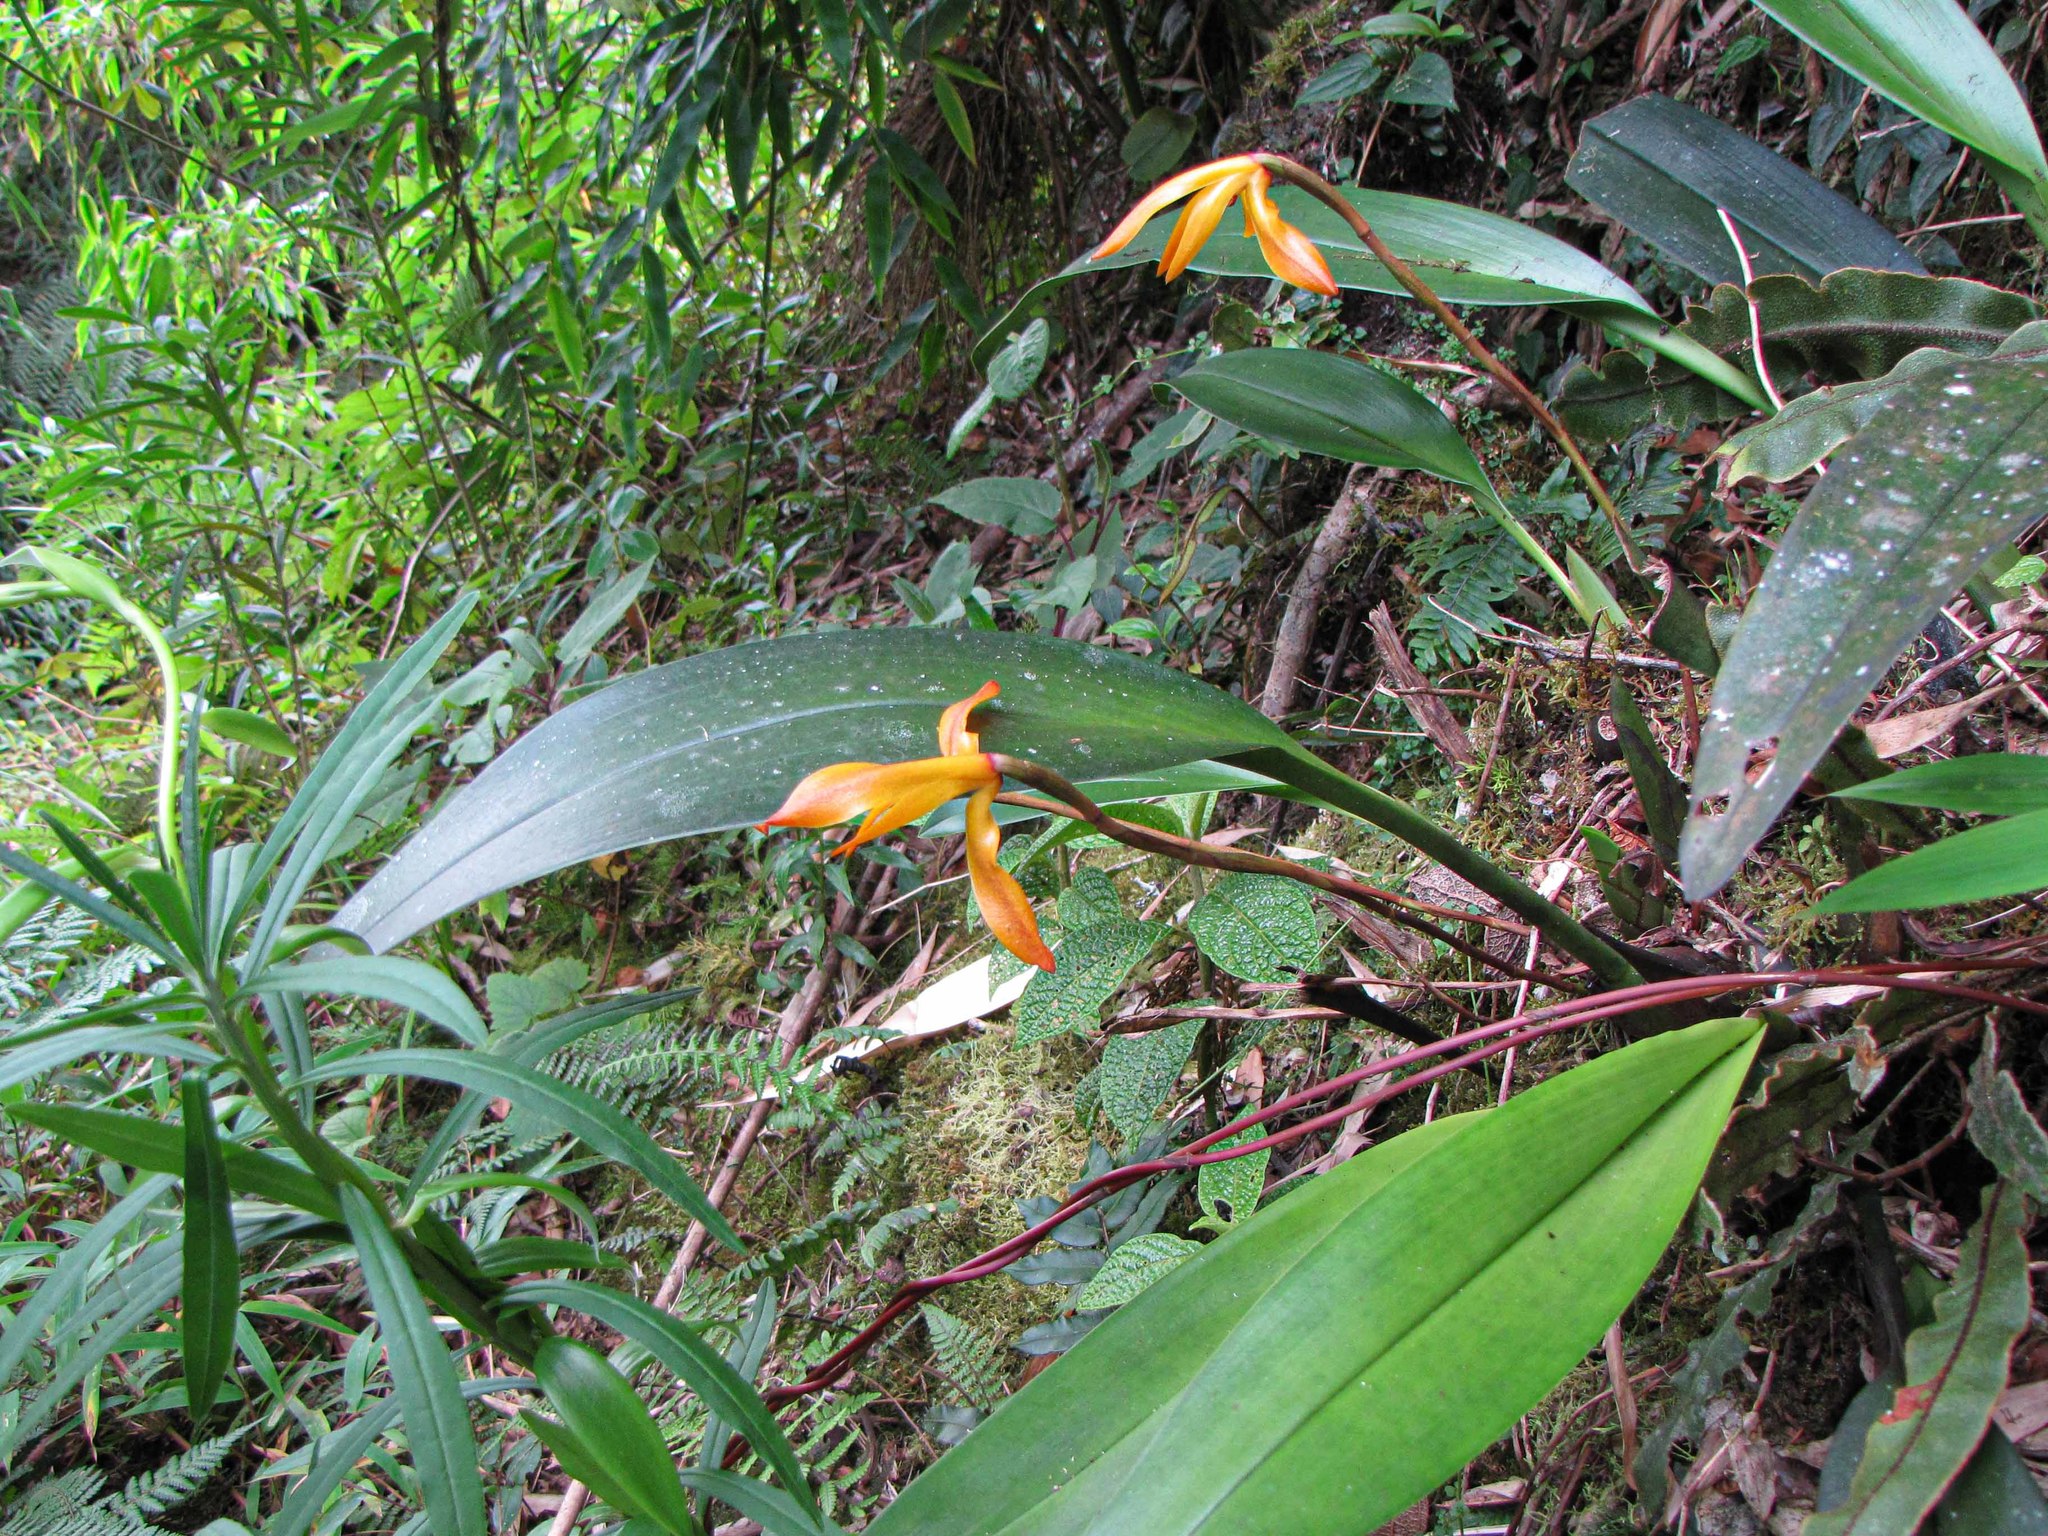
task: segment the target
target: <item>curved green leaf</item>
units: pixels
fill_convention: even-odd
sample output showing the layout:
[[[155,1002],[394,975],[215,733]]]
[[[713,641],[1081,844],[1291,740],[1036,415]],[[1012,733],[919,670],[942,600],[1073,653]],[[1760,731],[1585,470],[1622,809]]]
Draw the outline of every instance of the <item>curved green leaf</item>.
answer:
[[[273,967],[250,982],[244,990],[249,995],[272,993],[299,997],[332,994],[389,1002],[442,1026],[468,1045],[481,1047],[488,1033],[476,1009],[453,979],[434,966],[404,957],[353,955]]]
[[[1552,1079],[1497,1110],[1435,1122],[1372,1150],[1234,1229],[1112,1315],[916,1482],[869,1528],[878,1536],[1073,1536],[1106,1529],[1169,1536],[1370,1530],[1412,1503],[1501,1433],[1583,1357],[1648,1276],[1693,1193],[1760,1035],[1755,1020],[1725,1020],[1659,1036]]]
[[[1431,198],[1346,187],[1342,194],[1361,212],[1393,253],[1413,267],[1442,298],[1458,305],[1616,307],[1654,318],[1654,310],[1630,285],[1589,256],[1561,240],[1497,214]],[[1305,192],[1283,185],[1272,192],[1282,216],[1299,227],[1318,245],[1340,288],[1405,296],[1408,292],[1367,249],[1342,218]],[[1031,287],[978,341],[974,359],[980,366],[1010,334],[1047,309],[1054,290],[1082,275],[1157,263],[1179,211],[1170,210],[1151,221],[1122,252],[1102,258],[1082,257]],[[1254,241],[1239,238],[1229,221],[1193,258],[1191,269],[1213,275],[1273,279]]]
[[[2019,753],[1981,753],[1923,764],[1833,792],[1836,798],[1991,815],[2017,815],[2048,808],[2048,757]]]
[[[2048,808],[1960,832],[1871,869],[1825,897],[1814,909],[1818,913],[1914,910],[2020,894],[2048,888]]]
[[[72,1144],[145,1171],[183,1174],[186,1151],[180,1128],[144,1117],[110,1110],[55,1104],[22,1103],[5,1106],[5,1114],[42,1128]],[[220,1147],[227,1186],[233,1191],[338,1220],[339,1212],[330,1193],[310,1174],[267,1153],[222,1140]]]
[[[335,917],[379,951],[497,890],[601,854],[686,835],[745,826],[770,814],[801,775],[835,760],[890,760],[932,755],[939,711],[995,677],[1004,694],[976,714],[987,750],[1027,752],[1078,781],[1151,770],[1285,741],[1284,733],[1248,705],[1202,682],[1106,649],[1034,636],[904,628],[796,636],[715,651],[633,674],[562,710],[520,739],[452,799]]]
[[[506,1293],[506,1304],[566,1306],[594,1318],[639,1345],[686,1384],[714,1415],[740,1430],[799,1502],[815,1513],[816,1506],[803,1463],[757,1392],[712,1345],[681,1319],[638,1298],[612,1288],[570,1280],[549,1279],[517,1286]]]
[[[1564,177],[1573,189],[1676,262],[1713,284],[1741,284],[1743,269],[1718,212],[1725,208],[1736,225],[1755,274],[1792,273],[1817,279],[1841,268],[1869,268],[1921,273],[1925,267],[1889,231],[1846,199],[1770,149],[1712,117],[1660,94],[1650,92],[1587,121]]]
[[[659,1191],[704,1225],[711,1235],[736,1252],[745,1252],[739,1239],[674,1155],[665,1150],[640,1125],[610,1105],[579,1088],[549,1078],[531,1068],[490,1054],[427,1048],[375,1051],[325,1062],[302,1076],[307,1083],[380,1074],[420,1077],[511,1100],[520,1107],[547,1117],[599,1154],[630,1166]]]
[[[811,1516],[782,1489],[740,1475],[717,1470],[685,1469],[679,1475],[683,1485],[725,1504],[762,1527],[765,1536],[838,1536],[839,1528],[821,1516]]]
[[[1970,360],[1915,379],[1896,396],[1896,409],[1839,453],[1786,532],[1723,660],[1695,767],[1690,816],[1680,845],[1687,899],[1702,900],[1722,888],[1893,661],[1953,593],[2042,509],[2048,474],[2048,363],[1995,359]],[[1748,773],[1751,749],[1775,742],[1776,756],[1753,780]],[[1711,817],[1705,808],[1723,795],[1728,809]]]
[[[343,1214],[356,1244],[366,1287],[377,1316],[388,1368],[407,1433],[412,1460],[420,1480],[430,1529],[438,1536],[490,1536],[478,1466],[480,1455],[454,1363],[415,1280],[382,1214],[360,1190],[345,1186],[338,1192]]]
[[[520,1417],[554,1450],[565,1471],[585,1482],[621,1512],[653,1524],[675,1536],[691,1536],[698,1528],[661,1430],[630,1383],[599,1352],[579,1342],[553,1335],[535,1352],[535,1376],[562,1422],[554,1426],[527,1412]]]
[[[1759,7],[1810,46],[1899,105],[1980,152],[2009,175],[2000,178],[2024,210],[2036,219],[2048,206],[2048,162],[2026,101],[2003,64],[1957,0],[1756,0]]]
[[[215,1052],[173,1035],[136,1027],[86,1025],[12,1046],[0,1058],[0,1089],[11,1088],[90,1054],[130,1054],[181,1060],[197,1066],[209,1066],[220,1061]]]
[[[206,709],[201,716],[201,724],[204,729],[226,740],[248,746],[267,755],[289,759],[297,756],[297,748],[291,737],[269,718],[239,708],[219,706]]]

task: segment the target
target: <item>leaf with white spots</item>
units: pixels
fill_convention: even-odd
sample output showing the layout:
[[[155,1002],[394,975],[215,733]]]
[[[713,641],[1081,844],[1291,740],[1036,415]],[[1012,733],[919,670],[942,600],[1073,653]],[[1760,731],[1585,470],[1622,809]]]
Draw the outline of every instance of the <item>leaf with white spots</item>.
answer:
[[[2048,504],[2048,361],[1986,358],[1923,374],[1899,389],[1890,408],[1842,448],[1788,529],[1724,659],[1698,757],[1681,857],[1686,896],[1703,900],[1725,884],[1885,672],[1948,598]],[[1775,743],[1775,754],[1752,780],[1748,770],[1752,750]],[[1724,795],[1728,808],[1715,816],[1707,808]]]
[[[1114,916],[1082,928],[1067,930],[1054,948],[1057,970],[1035,975],[1012,1009],[1016,1045],[1030,1044],[1063,1033],[1087,1034],[1099,1026],[1102,1007],[1167,930],[1163,925]]]
[[[1098,1078],[1101,1107],[1109,1120],[1130,1145],[1141,1139],[1179,1080],[1204,1021],[1192,1018],[1168,1027],[1136,1034],[1114,1034],[1105,1045]]]
[[[1154,1233],[1132,1238],[1110,1251],[1101,1268],[1087,1284],[1074,1304],[1078,1310],[1109,1308],[1126,1303],[1201,1250],[1202,1244],[1168,1234]]]
[[[1322,946],[1318,918],[1306,888],[1298,882],[1277,876],[1233,872],[1219,879],[1188,916],[1187,926],[1205,957],[1242,981],[1285,983],[1315,966]]]

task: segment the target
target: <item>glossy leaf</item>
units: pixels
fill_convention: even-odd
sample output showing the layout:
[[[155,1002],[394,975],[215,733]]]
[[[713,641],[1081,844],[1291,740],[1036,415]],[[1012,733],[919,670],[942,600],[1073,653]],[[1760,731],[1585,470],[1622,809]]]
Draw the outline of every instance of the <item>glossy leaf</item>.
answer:
[[[1981,753],[1923,764],[1834,792],[1836,798],[1989,815],[2015,815],[2048,808],[2048,756],[2018,753]]]
[[[1908,1337],[1903,1368],[1907,1385],[1897,1388],[1890,1406],[1871,1426],[1845,1504],[1809,1517],[1804,1536],[1891,1536],[1914,1530],[1942,1496],[1982,1440],[2007,1376],[2008,1354],[2029,1318],[2028,1253],[2023,1239],[2024,1201],[2017,1191],[2001,1183],[1987,1192],[1983,1214],[1963,1246],[1953,1282],[1935,1301],[1935,1320]]]
[[[594,1151],[633,1169],[736,1253],[744,1251],[739,1239],[675,1156],[659,1145],[643,1127],[611,1105],[570,1084],[557,1081],[528,1066],[487,1053],[434,1049],[394,1049],[370,1052],[325,1062],[302,1076],[309,1083],[382,1074],[424,1078],[507,1099],[582,1141]]]
[[[1868,870],[1824,898],[1814,909],[1818,913],[1916,910],[2027,893],[2048,887],[2048,808],[2013,817],[1949,836]]]
[[[815,1513],[816,1507],[803,1464],[758,1393],[694,1328],[670,1313],[617,1289],[570,1280],[546,1280],[517,1286],[507,1293],[508,1304],[565,1306],[592,1317],[644,1349],[690,1388],[713,1414],[738,1429],[799,1502]]]
[[[1902,390],[1893,413],[1842,451],[1788,528],[1723,662],[1699,751],[1681,854],[1686,896],[1698,901],[1721,889],[1895,658],[1961,584],[2038,513],[2048,486],[2048,364],[1982,358],[1923,376]],[[1754,780],[1746,773],[1751,749],[1775,741],[1777,754]],[[1710,817],[1704,807],[1726,795],[1727,811]]]
[[[233,1355],[235,1322],[240,1302],[240,1274],[227,1175],[204,1072],[187,1072],[180,1083],[185,1204],[182,1238],[182,1342],[188,1410],[194,1420],[204,1419],[213,1406]]]
[[[477,1444],[452,1358],[415,1279],[382,1214],[360,1190],[344,1186],[337,1195],[356,1246],[366,1288],[376,1314],[391,1379],[424,1498],[429,1528],[439,1536],[488,1536]]]
[[[1899,105],[1980,152],[2009,175],[2001,177],[2024,210],[2035,216],[2047,207],[2048,163],[2027,104],[2006,68],[1956,0],[1756,0],[1759,7],[1816,50]]]
[[[1365,1152],[1212,1243],[1091,1332],[904,1492],[870,1527],[875,1536],[1072,1536],[1099,1530],[1268,1536],[1309,1531],[1369,1531],[1406,1508],[1503,1432],[1581,1359],[1649,1275],[1688,1203],[1759,1037],[1755,1021],[1732,1019],[1661,1035],[1558,1076],[1490,1112],[1439,1120]]]
[[[1510,219],[1459,204],[1422,197],[1347,187],[1342,191],[1396,255],[1411,265],[1449,303],[1474,305],[1591,307],[1597,316],[1608,307],[1654,321],[1654,310],[1630,285],[1574,246]],[[1294,187],[1280,186],[1272,194],[1283,218],[1301,228],[1322,252],[1340,288],[1406,296],[1407,290],[1369,253],[1347,223],[1332,210]],[[1150,222],[1123,251],[1098,259],[1084,256],[1034,285],[976,344],[978,363],[1029,317],[1046,312],[1056,288],[1086,274],[1156,264],[1179,213],[1172,209]],[[1215,275],[1273,280],[1254,241],[1237,238],[1239,229],[1227,221],[1193,258],[1190,269]]]
[[[799,777],[834,760],[888,761],[931,754],[940,710],[995,677],[1004,694],[976,714],[987,750],[1027,752],[1080,782],[1154,770],[1286,741],[1279,729],[1244,702],[1199,681],[1106,649],[1026,635],[898,629],[797,636],[715,651],[636,673],[574,703],[526,734],[453,798],[345,905],[334,921],[381,950],[499,889],[619,849],[757,822],[772,812]]]
[[[246,989],[251,994],[280,994],[300,997],[331,994],[372,999],[406,1009],[444,1027],[467,1045],[482,1046],[488,1033],[472,1002],[448,974],[434,966],[402,957],[354,955],[274,967],[257,977]]]
[[[1740,284],[1743,269],[1717,210],[1726,209],[1734,221],[1756,274],[1791,273],[1817,279],[1841,268],[1872,268],[1918,273],[1926,269],[1890,232],[1856,206],[1762,144],[1695,109],[1649,92],[1586,122],[1565,178],[1573,189],[1664,254],[1712,284]]]
[[[525,1412],[521,1419],[553,1449],[566,1472],[585,1482],[619,1512],[650,1522],[673,1536],[693,1536],[698,1528],[663,1435],[632,1385],[599,1352],[577,1341],[553,1335],[541,1345],[534,1358],[535,1376],[561,1421],[558,1427]]]
[[[1438,407],[1419,391],[1390,374],[1347,357],[1313,349],[1256,348],[1208,358],[1174,378],[1172,386],[1199,407],[1254,434],[1295,449],[1355,463],[1425,471],[1490,499],[1495,493],[1475,455]]]

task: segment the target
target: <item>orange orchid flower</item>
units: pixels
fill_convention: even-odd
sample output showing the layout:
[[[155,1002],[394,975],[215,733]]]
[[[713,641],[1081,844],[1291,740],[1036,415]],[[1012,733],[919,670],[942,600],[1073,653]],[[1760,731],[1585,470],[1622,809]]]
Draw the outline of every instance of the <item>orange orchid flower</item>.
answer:
[[[1242,197],[1246,216],[1246,238],[1256,238],[1268,267],[1285,282],[1334,298],[1339,291],[1323,256],[1305,234],[1282,218],[1270,195],[1272,173],[1254,156],[1234,156],[1192,169],[1168,179],[1140,201],[1091,255],[1097,259],[1122,250],[1154,216],[1184,198],[1188,200],[1163,249],[1158,272],[1169,281],[1179,276],[1214,233],[1230,203]]]
[[[966,854],[972,889],[985,921],[1000,942],[1020,959],[1050,973],[1056,963],[1040,935],[1031,904],[1016,880],[996,862],[1000,838],[992,807],[1002,780],[968,723],[972,710],[1000,693],[998,683],[990,681],[974,694],[945,709],[937,731],[942,756],[894,764],[840,763],[817,770],[798,783],[775,814],[759,825],[759,830],[781,827],[822,828],[862,816],[862,824],[833,850],[838,856],[904,826],[953,799],[966,795]]]

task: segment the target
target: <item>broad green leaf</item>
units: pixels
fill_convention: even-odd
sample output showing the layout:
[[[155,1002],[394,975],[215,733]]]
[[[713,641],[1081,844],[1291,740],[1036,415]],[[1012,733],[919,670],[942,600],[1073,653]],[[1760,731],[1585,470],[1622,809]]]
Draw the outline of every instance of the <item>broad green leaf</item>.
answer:
[[[745,1251],[737,1236],[683,1168],[679,1159],[657,1143],[637,1122],[582,1089],[548,1077],[530,1067],[487,1053],[424,1048],[375,1051],[321,1063],[302,1077],[308,1083],[381,1074],[426,1078],[509,1100],[581,1140],[595,1152],[634,1169],[656,1189],[705,1226],[712,1235],[735,1252]]]
[[[1621,311],[1655,322],[1654,310],[1631,286],[1575,246],[1499,215],[1437,199],[1347,187],[1341,190],[1395,255],[1412,266],[1443,299],[1455,304],[1521,306],[1550,305],[1592,310],[1593,319]],[[1367,250],[1345,220],[1306,193],[1285,185],[1272,191],[1282,216],[1302,229],[1321,249],[1340,288],[1406,296],[1407,291]],[[1121,252],[1098,259],[1084,256],[1034,285],[977,343],[974,357],[979,364],[1030,317],[1047,312],[1053,291],[1079,276],[1157,263],[1179,211],[1171,209],[1154,220]],[[1273,280],[1253,240],[1237,238],[1242,226],[1229,219],[1191,261],[1192,270],[1223,276]]]
[[[183,1121],[185,1207],[182,1238],[182,1347],[189,1414],[195,1421],[203,1420],[212,1408],[232,1357],[241,1283],[227,1175],[204,1072],[186,1072],[180,1084]]]
[[[1988,815],[2015,815],[2048,808],[2048,756],[2014,753],[1981,753],[1923,764],[1834,792],[1838,798]]]
[[[1956,0],[1756,0],[1759,7],[1816,50],[1899,105],[1986,156],[2021,209],[2037,222],[2048,206],[2048,163],[2026,101],[1996,54]]]
[[[1388,104],[1438,108],[1453,111],[1456,107],[1455,89],[1450,67],[1440,54],[1429,51],[1416,53],[1398,77],[1390,83],[1382,96]]]
[[[1088,1036],[1100,1025],[1100,1010],[1122,984],[1127,975],[1167,932],[1164,925],[1115,916],[1082,928],[1066,930],[1054,946],[1057,970],[1035,974],[1011,1010],[1017,1045],[1033,1043],[1063,1033]]]
[[[385,1350],[387,1368],[405,1425],[413,1463],[419,1476],[430,1529],[438,1536],[488,1536],[478,1449],[454,1363],[418,1285],[380,1211],[360,1190],[344,1186],[337,1194],[355,1245]]]
[[[1193,138],[1197,127],[1194,117],[1163,106],[1154,106],[1139,116],[1122,139],[1120,150],[1121,158],[1134,181],[1148,185],[1165,177],[1177,167]]]
[[[1198,1174],[1196,1200],[1211,1224],[1226,1226],[1250,1219],[1257,1210],[1263,1193],[1271,1154],[1270,1149],[1200,1166]],[[1218,1143],[1214,1150],[1226,1150],[1263,1136],[1262,1128],[1254,1127]]]
[[[1724,208],[1733,219],[1756,274],[1792,273],[1815,279],[1845,267],[1924,272],[1922,264],[1876,220],[1781,156],[1702,112],[1655,93],[1649,92],[1586,122],[1565,177],[1573,189],[1673,260],[1713,284],[1740,284],[1743,268],[1718,213]]]
[[[765,1536],[839,1536],[839,1527],[819,1516],[810,1515],[783,1490],[734,1473],[699,1468],[682,1470],[678,1475],[684,1485],[726,1505],[762,1527]]]
[[[673,1536],[694,1536],[698,1529],[662,1432],[631,1384],[599,1352],[575,1340],[553,1335],[541,1345],[534,1357],[535,1376],[562,1423],[554,1426],[527,1412],[520,1416],[555,1451],[565,1470],[589,1485],[619,1512],[650,1522]]]
[[[1661,1035],[1551,1079],[1493,1111],[1438,1120],[1360,1155],[1212,1243],[1093,1330],[910,1487],[869,1527],[874,1536],[1072,1536],[1111,1529],[1160,1536],[1368,1531],[1403,1510],[1497,1437],[1582,1359],[1648,1276],[1689,1202],[1759,1036],[1755,1020],[1725,1020]]]
[[[1945,346],[1924,346],[1907,354],[1880,377],[1821,387],[1788,402],[1775,416],[1747,428],[1726,441],[1716,453],[1727,460],[1725,477],[1731,484],[1752,477],[1776,484],[1803,474],[1891,407],[1900,388],[1916,375],[1954,364],[1957,353]],[[2029,321],[1985,353],[1981,345],[1970,348],[1972,353],[2035,360],[2048,356],[2048,322]]]
[[[353,955],[274,967],[260,975],[245,988],[246,995],[277,994],[301,997],[330,994],[375,999],[406,1009],[444,1027],[468,1045],[481,1046],[487,1037],[486,1027],[469,999],[447,974],[427,963],[402,957]]]
[[[968,481],[936,493],[930,498],[954,513],[980,523],[1002,526],[1022,538],[1034,538],[1051,532],[1057,526],[1062,505],[1058,488],[1036,477],[992,476]]]
[[[651,562],[635,565],[608,582],[595,593],[557,645],[556,658],[564,682],[573,682],[588,659],[616,629],[644,589],[652,568]]]
[[[1188,1019],[1169,1027],[1140,1033],[1112,1035],[1105,1044],[1098,1077],[1099,1095],[1104,1113],[1128,1144],[1135,1144],[1149,1130],[1156,1115],[1180,1078],[1204,1021]]]
[[[1994,1423],[1933,1512],[1928,1536],[1974,1536],[1994,1532],[1999,1536],[2048,1536],[2048,1503],[2025,1462],[2004,1430]]]
[[[7,1116],[38,1126],[70,1143],[132,1167],[153,1172],[183,1174],[186,1154],[185,1138],[179,1128],[141,1116],[109,1110],[58,1104],[21,1103],[5,1106]],[[333,1220],[340,1215],[330,1193],[310,1174],[267,1153],[222,1140],[220,1147],[227,1186],[234,1192],[295,1207]]]
[[[999,400],[1014,400],[1022,397],[1036,382],[1046,363],[1050,344],[1050,328],[1042,318],[1030,321],[995,354],[988,367],[988,390]]]
[[[1871,1426],[1845,1504],[1809,1517],[1804,1536],[1892,1536],[1914,1530],[1942,1496],[1983,1438],[2007,1376],[2008,1354],[2029,1318],[2028,1254],[2023,1238],[2025,1201],[2013,1187],[2000,1183],[1986,1192],[1983,1214],[1962,1248],[1954,1281],[1935,1301],[1935,1320],[1906,1339],[1905,1384],[1896,1391],[1890,1408]]]
[[[1246,430],[1292,448],[1355,463],[1423,470],[1493,500],[1493,489],[1476,457],[1439,408],[1419,391],[1390,374],[1342,355],[1311,349],[1258,348],[1208,358],[1174,378],[1172,386],[1199,407]]]
[[[643,1348],[689,1387],[712,1413],[741,1431],[800,1503],[815,1512],[816,1507],[803,1464],[754,1388],[696,1330],[674,1315],[616,1289],[570,1280],[547,1280],[516,1286],[506,1294],[506,1303],[565,1306],[592,1317]]]
[[[1999,1035],[1995,1021],[1987,1021],[1983,1042],[1969,1080],[1968,1099],[1972,1112],[1969,1128],[1971,1139],[2004,1179],[2029,1195],[2039,1206],[2048,1207],[2048,1135],[2028,1108],[2011,1073],[1997,1069]]]
[[[1202,1249],[1202,1244],[1169,1234],[1153,1233],[1132,1238],[1111,1250],[1095,1275],[1090,1279],[1075,1302],[1076,1310],[1106,1309],[1128,1303]]]
[[[2048,886],[2048,808],[1969,829],[1876,866],[1828,895],[1813,909],[1818,913],[1916,910],[2032,892]]]
[[[1291,982],[1315,965],[1321,949],[1320,923],[1306,886],[1283,877],[1232,872],[1217,880],[1187,917],[1187,927],[1205,957],[1240,980],[1273,983]]]
[[[2048,363],[1980,358],[1922,376],[1901,391],[1894,411],[1843,449],[1784,534],[1719,671],[1692,783],[1692,812],[1680,847],[1686,895],[1698,901],[1721,889],[1893,661],[1956,589],[2036,516],[2048,487]],[[1751,748],[1775,741],[1777,755],[1753,781],[1747,772]],[[1728,810],[1710,818],[1703,808],[1726,795]]]
[[[1346,56],[1308,81],[1297,95],[1295,103],[1297,108],[1338,103],[1372,90],[1384,78],[1385,70],[1380,49],[1369,46]]]
[[[209,707],[201,715],[202,727],[213,734],[272,756],[289,759],[297,756],[297,747],[289,735],[268,718],[250,711],[228,707]]]
[[[1285,743],[1285,734],[1248,705],[1211,685],[1105,649],[1026,635],[903,628],[798,636],[716,651],[633,674],[569,706],[522,737],[448,803],[335,917],[379,951],[500,889],[615,850],[758,822],[771,813],[803,774],[839,760],[887,761],[931,755],[941,710],[994,677],[1004,693],[977,713],[985,749],[1028,754],[1082,783]]]

